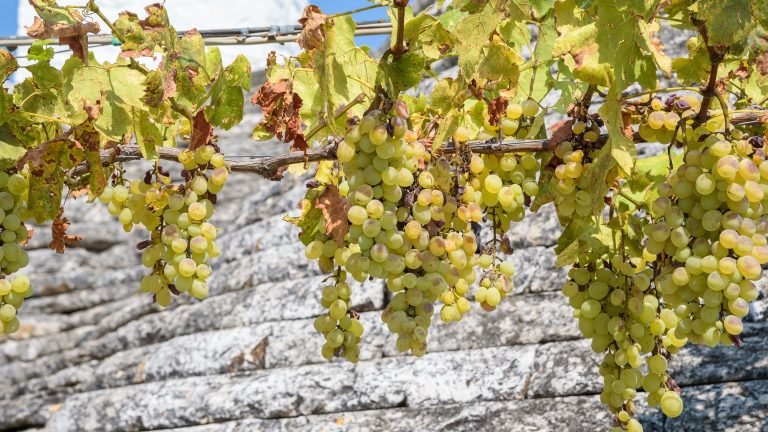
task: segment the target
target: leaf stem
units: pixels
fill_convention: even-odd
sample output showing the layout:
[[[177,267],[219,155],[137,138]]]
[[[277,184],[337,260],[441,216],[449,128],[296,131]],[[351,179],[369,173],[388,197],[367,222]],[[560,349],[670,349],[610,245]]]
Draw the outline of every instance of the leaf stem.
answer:
[[[49,121],[74,126],[74,124],[71,120],[67,119],[60,119],[40,114],[30,112],[26,111],[19,111],[19,113]]]
[[[122,44],[124,41],[124,39],[120,33],[113,25],[111,22],[101,11],[99,7],[94,0],[90,0],[87,6],[87,9],[93,12],[105,23],[112,33],[112,36],[119,40]]]
[[[405,9],[408,3],[408,0],[395,1],[397,8],[397,18],[396,41],[393,53],[395,59],[399,58],[405,52],[404,43]]]
[[[619,189],[617,194],[631,203],[637,208],[644,208],[645,204],[644,203],[637,200],[632,197],[624,192],[623,190]]]

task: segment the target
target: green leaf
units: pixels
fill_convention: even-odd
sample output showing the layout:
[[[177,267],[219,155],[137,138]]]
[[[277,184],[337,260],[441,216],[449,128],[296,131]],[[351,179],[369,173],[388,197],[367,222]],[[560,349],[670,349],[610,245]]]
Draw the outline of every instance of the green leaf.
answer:
[[[703,82],[707,79],[711,66],[710,60],[705,46],[699,38],[699,40],[689,41],[687,45],[688,49],[688,57],[675,58],[672,62],[672,68],[676,73],[679,81],[686,84]]]
[[[378,81],[385,81],[384,86],[390,89],[390,94],[396,95],[420,83],[424,75],[425,69],[425,59],[417,53],[410,52],[401,56],[392,62],[381,66],[379,77]]]
[[[761,3],[761,1],[745,0],[701,0],[697,2],[698,10],[697,17],[705,22],[710,44],[730,46],[745,40],[756,24],[752,14],[751,5]]]
[[[607,145],[610,149],[610,155],[617,163],[620,169],[626,173],[631,173],[636,153],[636,149],[633,140],[626,136],[624,132],[624,124],[621,107],[621,92],[617,86],[613,86],[606,97],[606,100],[599,110],[600,116],[604,120],[609,136],[609,141]]]
[[[7,169],[13,166],[27,151],[5,124],[0,127],[0,169]]]
[[[163,141],[163,137],[159,129],[151,120],[147,112],[132,109],[132,113],[134,126],[134,132],[136,136],[137,142],[143,157],[148,160],[156,160],[158,156],[157,153],[157,148],[162,146]]]
[[[54,219],[57,215],[61,203],[65,169],[71,168],[75,164],[81,161],[80,157],[72,151],[71,142],[62,140],[49,142],[45,146],[34,150],[37,154],[30,163],[30,179],[28,207],[37,223],[41,223],[45,221]]]
[[[481,57],[482,49],[488,41],[491,34],[496,28],[501,21],[502,15],[495,10],[490,1],[479,13],[469,15],[458,24],[454,32],[454,37],[457,42],[457,52],[462,53],[459,57],[458,63],[462,76],[468,81],[474,77],[479,65]]]
[[[595,218],[572,218],[561,235],[555,248],[557,255],[556,265],[560,267],[574,263],[578,261],[587,262],[595,260],[609,252],[613,241],[611,229],[603,224],[598,224]]]
[[[436,83],[431,94],[429,102],[431,108],[444,115],[454,109],[455,106],[463,100],[464,89],[461,89],[457,81],[451,78],[444,78]]]
[[[450,111],[440,123],[437,133],[435,135],[432,146],[433,151],[441,148],[448,138],[452,137],[459,125],[459,118],[455,111]]]
[[[600,61],[613,66],[616,80],[621,89],[636,81],[646,88],[654,88],[656,83],[656,66],[650,53],[645,53],[641,48],[645,43],[639,27],[638,21],[643,18],[637,16],[638,11],[626,6],[621,8],[617,4],[616,0],[597,0],[599,14],[596,23],[597,31],[596,40],[598,44]]]
[[[52,60],[55,54],[55,49],[47,45],[51,42],[47,40],[35,40],[31,45],[29,49],[27,54],[27,58],[32,61],[48,61]]]
[[[555,41],[552,54],[557,57],[564,57],[564,62],[572,72],[573,76],[588,83],[604,87],[610,86],[614,78],[613,70],[609,64],[600,62],[598,48],[596,42],[597,26],[593,23],[564,34]]]
[[[222,74],[216,81],[211,90],[211,102],[205,109],[205,116],[211,124],[227,130],[240,123],[243,117],[245,100],[243,92],[249,90],[251,81],[251,67],[246,57],[239,55],[234,62],[225,68]]]
[[[478,68],[478,75],[482,78],[492,80],[508,80],[516,84],[519,74],[519,69],[518,65],[522,63],[522,57],[514,50],[496,38],[485,50],[484,57]]]

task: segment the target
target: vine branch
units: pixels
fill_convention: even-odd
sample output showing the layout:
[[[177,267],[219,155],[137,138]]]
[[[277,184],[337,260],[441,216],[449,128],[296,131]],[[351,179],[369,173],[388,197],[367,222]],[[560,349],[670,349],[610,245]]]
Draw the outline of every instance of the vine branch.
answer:
[[[336,158],[337,142],[320,147],[308,149],[306,153],[302,151],[296,151],[278,155],[243,161],[227,161],[233,172],[253,173],[269,179],[276,180],[280,178],[279,173],[281,168],[298,163],[332,160]],[[463,144],[458,147],[452,142],[447,142],[439,151],[443,154],[455,154],[458,150],[468,149],[475,153],[482,154],[531,153],[551,151],[549,139],[514,140],[502,141],[492,139],[487,141],[476,141]],[[140,149],[137,145],[121,145],[115,148],[100,151],[102,165],[109,165],[116,162],[139,160],[143,158]],[[765,119],[767,112],[753,111],[751,112],[734,113],[732,120],[733,124],[745,124]],[[163,147],[157,150],[159,159],[178,163],[178,156],[184,149]],[[88,165],[84,163],[76,167],[73,171],[73,175],[82,175],[89,171]],[[601,135],[599,142],[604,143],[608,140],[608,135]],[[645,142],[636,133],[635,142],[640,143]]]
[[[701,35],[706,47],[711,65],[707,86],[701,89],[701,93],[703,96],[699,112],[695,118],[695,122],[700,124],[706,121],[708,111],[711,105],[713,98],[718,97],[718,101],[722,101],[717,92],[717,76],[720,63],[724,60],[724,55],[718,52],[714,47],[710,45],[708,33],[704,21],[699,20],[691,16],[691,21]],[[727,106],[722,106],[724,112],[727,111]]]
[[[395,0],[394,4],[397,8],[397,18],[396,41],[395,46],[393,52],[394,57],[397,58],[401,56],[405,52],[404,43],[405,8],[406,8],[408,4],[408,0]]]

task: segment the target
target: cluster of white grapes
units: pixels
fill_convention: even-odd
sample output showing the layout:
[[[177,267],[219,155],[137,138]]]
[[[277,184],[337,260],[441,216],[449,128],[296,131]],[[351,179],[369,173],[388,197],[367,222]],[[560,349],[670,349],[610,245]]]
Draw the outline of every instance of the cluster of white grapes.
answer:
[[[667,307],[674,311],[679,320],[669,330],[664,343],[682,347],[687,341],[710,346],[734,343],[743,330],[741,319],[749,313],[749,302],[756,299],[758,292],[753,282],[761,277],[763,264],[768,263],[768,221],[766,217],[768,190],[768,165],[762,153],[757,154],[747,140],[737,139],[738,131],[728,139],[720,134],[705,135],[707,131],[699,131],[702,139],[688,142],[684,163],[670,174],[667,182],[659,186],[660,196],[649,209],[656,222],[647,227],[648,240],[644,252],[647,257],[655,259],[662,265],[658,288]]]
[[[591,339],[591,348],[597,353],[604,353],[599,369],[604,382],[600,400],[607,405],[626,430],[634,432],[642,431],[641,423],[631,417],[635,414],[634,400],[640,388],[647,392],[649,405],[660,406],[667,416],[674,417],[681,415],[683,407],[682,400],[672,386],[667,373],[668,351],[661,342],[667,328],[678,321],[667,309],[662,309],[658,298],[653,292],[653,271],[642,258],[625,258],[626,250],[616,252],[609,261],[592,262],[572,268],[569,272],[569,278],[563,287],[563,294],[568,297],[583,336]]]
[[[557,164],[550,180],[551,188],[553,192],[556,211],[560,223],[565,226],[574,218],[588,218],[592,216],[593,212],[592,198],[593,194],[588,183],[589,179],[587,174],[592,166],[600,157],[604,157],[606,151],[598,144],[599,134],[599,127],[595,121],[589,120],[585,121],[576,121],[572,126],[573,136],[570,140],[561,142],[555,147],[553,162]],[[607,177],[609,179],[615,176],[616,171],[612,170]]]
[[[344,315],[354,319],[354,312],[348,309],[349,301],[340,294],[347,293],[346,274],[360,282],[372,277],[384,280],[394,296],[381,315],[389,330],[397,335],[396,346],[399,351],[422,355],[426,352],[428,332],[435,312],[434,302],[441,301],[440,317],[445,322],[457,321],[471,309],[470,286],[479,279],[475,267],[496,268],[508,278],[513,272],[512,264],[497,262],[497,258],[477,253],[481,249],[471,224],[483,221],[483,209],[479,206],[483,191],[467,192],[468,185],[459,195],[457,181],[470,178],[456,175],[457,170],[447,158],[432,156],[407,128],[407,118],[374,110],[356,124],[351,125],[336,152],[343,175],[338,184],[340,193],[350,205],[347,215],[350,227],[342,245],[321,233],[306,245],[306,257],[317,260],[321,269],[328,272],[338,267],[336,286],[323,289],[323,302],[328,301],[329,313],[316,321],[316,329],[326,335],[323,356],[333,355],[355,361],[359,355],[357,343],[362,332],[356,320],[347,320]],[[477,301],[493,309],[511,288],[511,281],[505,279],[503,285],[483,283],[475,297]],[[520,184],[539,166],[534,158],[532,165],[526,158],[526,168],[510,167],[509,172],[523,173]],[[309,190],[308,198],[318,196],[317,190]]]
[[[20,328],[20,322],[16,315],[26,299],[32,295],[32,290],[30,282],[27,276],[18,273],[12,281],[6,278],[28,265],[29,257],[21,245],[29,239],[29,233],[23,221],[28,217],[27,203],[29,186],[27,171],[21,173],[14,173],[0,172],[0,278],[0,330],[6,334],[14,333]]]
[[[330,360],[334,357],[343,357],[354,363],[359,360],[360,353],[359,342],[364,330],[356,314],[350,310],[350,299],[352,291],[346,280],[346,273],[339,273],[338,280],[335,284],[330,284],[323,287],[321,297],[322,306],[328,309],[327,313],[316,318],[314,322],[315,329],[324,335],[326,341],[323,346],[321,352],[323,357]]]
[[[140,286],[143,292],[153,293],[156,303],[164,307],[170,304],[172,296],[183,292],[199,299],[207,298],[209,289],[206,281],[212,273],[209,260],[221,255],[216,243],[217,229],[209,221],[214,211],[215,194],[219,193],[230,175],[223,154],[217,152],[213,146],[206,145],[194,150],[183,150],[177,160],[182,164],[187,182],[181,186],[172,184],[169,173],[158,166],[154,171],[148,172],[144,180],[134,180],[127,186],[121,183],[106,188],[100,197],[101,201],[108,203],[108,211],[122,223],[126,231],[130,231],[135,224],[142,224],[150,233],[150,240],[140,243],[142,263],[152,272],[142,279]]]

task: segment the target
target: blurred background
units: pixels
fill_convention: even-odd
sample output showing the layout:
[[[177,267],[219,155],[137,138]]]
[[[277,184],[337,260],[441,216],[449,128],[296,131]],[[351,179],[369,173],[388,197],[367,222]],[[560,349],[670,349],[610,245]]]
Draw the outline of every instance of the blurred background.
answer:
[[[458,324],[443,324],[435,317],[427,355],[418,359],[398,353],[379,316],[391,297],[384,284],[375,281],[356,287],[352,301],[365,326],[360,363],[326,362],[319,356],[323,338],[313,330],[313,318],[324,312],[318,301],[325,276],[306,260],[295,227],[282,220],[305,194],[307,177],[288,176],[281,183],[235,173],[219,196],[213,223],[222,228],[217,240],[223,253],[214,263],[210,297],[202,302],[179,296],[166,310],[158,307],[137,289],[144,272],[135,245],[147,236],[139,228],[127,235],[101,204],[69,199],[64,214],[73,222],[69,232],[85,238],[62,256],[48,249],[51,227],[38,227],[29,245],[29,273],[36,295],[25,303],[20,332],[0,341],[0,431],[57,432],[165,431],[196,432],[378,431],[397,432],[430,431],[605,431],[612,418],[600,401],[601,381],[589,342],[581,337],[567,301],[559,292],[566,273],[555,266],[553,247],[561,230],[550,205],[514,225],[509,234],[514,250],[511,259],[517,267],[514,293],[492,314],[475,309]],[[646,431],[713,431],[768,432],[768,303],[765,280],[759,285],[762,293],[745,321],[743,348],[687,349],[671,364],[686,401],[685,415],[673,421],[639,402]],[[165,4],[177,29],[206,29],[296,24],[306,0],[167,0]],[[244,123],[219,135],[219,144],[227,156],[285,153],[285,143],[252,141],[250,133],[261,117],[249,104]],[[33,21],[27,0],[0,0],[0,35],[25,34],[24,27]],[[254,64],[256,86],[268,51],[296,53],[296,44],[225,48],[225,60],[244,52]],[[141,14],[149,0],[102,0],[99,4],[110,18],[125,9]],[[370,5],[364,0],[322,0],[316,2],[328,15]],[[357,21],[386,19],[386,8],[354,15]],[[387,43],[387,35],[358,39],[376,49]],[[113,47],[94,48],[97,57],[108,59],[118,54]],[[671,55],[681,55],[687,35],[671,35],[678,43]],[[456,73],[446,61],[435,72],[444,76]],[[134,178],[143,175],[141,165],[125,164]],[[420,8],[432,2],[413,0]]]

